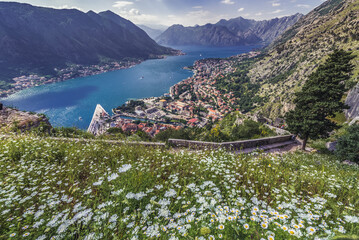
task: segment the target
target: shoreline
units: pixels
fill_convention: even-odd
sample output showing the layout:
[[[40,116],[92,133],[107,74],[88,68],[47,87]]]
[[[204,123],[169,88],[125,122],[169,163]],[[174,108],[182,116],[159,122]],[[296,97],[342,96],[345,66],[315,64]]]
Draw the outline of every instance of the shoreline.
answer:
[[[186,54],[181,51],[177,49],[176,54],[172,55],[160,55],[156,58],[140,59],[129,61],[123,62],[119,61],[115,61],[110,63],[84,66],[86,65],[74,65],[64,69],[59,70],[55,69],[61,75],[57,77],[50,76],[50,77],[35,75],[37,74],[29,75],[25,75],[13,78],[13,87],[7,90],[0,90],[0,99],[4,99],[23,90],[35,87],[74,79],[79,78],[87,77],[120,70],[129,69],[134,67],[146,61],[151,60],[165,59],[171,56],[182,56]]]
[[[179,120],[184,121],[183,126],[194,127],[204,127],[208,122],[222,119],[228,112],[240,111],[235,108],[238,101],[233,92],[227,92],[223,93],[216,88],[216,82],[218,78],[223,77],[236,71],[235,64],[242,61],[247,58],[249,59],[258,56],[260,52],[252,51],[236,55],[229,58],[220,58],[216,59],[210,58],[206,59],[202,59],[195,61],[192,67],[183,67],[193,72],[192,76],[182,80],[169,88],[169,93],[165,93],[160,96],[145,98],[141,98],[135,99],[131,106],[132,110],[127,109],[123,110],[122,108],[127,106],[132,102],[128,101],[122,105],[112,109],[113,117],[115,119],[125,116],[134,119],[141,119],[145,121],[168,122],[165,120]]]

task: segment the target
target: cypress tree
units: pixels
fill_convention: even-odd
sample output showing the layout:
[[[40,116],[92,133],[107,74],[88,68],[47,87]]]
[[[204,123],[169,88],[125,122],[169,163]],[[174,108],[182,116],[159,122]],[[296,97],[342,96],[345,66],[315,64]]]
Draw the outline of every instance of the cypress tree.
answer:
[[[349,108],[342,100],[343,96],[347,90],[346,83],[350,79],[354,66],[349,62],[355,57],[349,52],[342,50],[334,50],[324,64],[320,65],[316,71],[311,74],[300,92],[296,93],[296,97],[294,101],[296,105],[295,109],[286,114],[286,121],[288,126],[288,130],[295,134],[298,134],[303,140],[303,144],[302,149],[305,150],[308,139],[315,139],[328,137],[329,133],[339,126],[328,118],[335,117],[335,114]]]

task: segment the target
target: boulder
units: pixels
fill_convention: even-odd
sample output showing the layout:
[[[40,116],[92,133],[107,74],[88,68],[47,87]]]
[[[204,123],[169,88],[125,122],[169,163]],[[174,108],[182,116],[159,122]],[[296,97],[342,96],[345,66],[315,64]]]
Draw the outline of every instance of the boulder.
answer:
[[[341,162],[345,165],[355,166],[359,164],[352,162],[348,160]]]
[[[330,142],[326,143],[326,147],[330,152],[334,152],[336,150],[337,142],[337,141],[333,142]]]

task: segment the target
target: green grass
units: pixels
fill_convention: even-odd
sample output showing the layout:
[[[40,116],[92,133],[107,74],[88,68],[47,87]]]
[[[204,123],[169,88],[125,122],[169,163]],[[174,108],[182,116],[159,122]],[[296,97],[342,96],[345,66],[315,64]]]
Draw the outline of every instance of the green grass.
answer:
[[[195,152],[154,149],[140,147],[116,146],[103,143],[63,142],[26,136],[0,140],[0,239],[215,239],[313,239],[317,237],[321,239],[331,238],[336,235],[359,235],[359,195],[359,168],[342,165],[333,157],[327,155],[295,153],[275,156],[262,154],[236,155],[220,151]]]
[[[334,118],[330,119],[336,123],[336,124],[343,125],[347,120],[344,112],[340,113],[336,113],[336,115]]]

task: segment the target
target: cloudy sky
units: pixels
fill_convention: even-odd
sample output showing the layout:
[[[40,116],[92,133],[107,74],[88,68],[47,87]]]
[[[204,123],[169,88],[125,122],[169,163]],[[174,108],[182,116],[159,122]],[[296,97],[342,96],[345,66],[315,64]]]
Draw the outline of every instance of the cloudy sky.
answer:
[[[106,10],[110,10],[138,24],[154,25],[159,24],[168,26],[174,24],[182,24],[186,26],[200,25],[208,23],[214,23],[221,19],[228,19],[241,16],[245,18],[261,20],[290,15],[294,14],[298,12],[305,14],[321,4],[325,0],[125,0],[121,1],[111,0],[22,0],[19,2],[24,2],[39,6],[46,6],[58,8],[77,8],[83,11],[93,10],[97,12]]]

